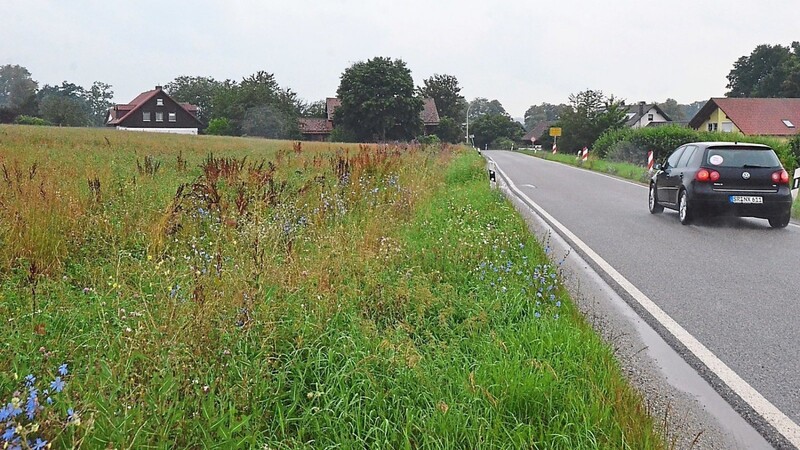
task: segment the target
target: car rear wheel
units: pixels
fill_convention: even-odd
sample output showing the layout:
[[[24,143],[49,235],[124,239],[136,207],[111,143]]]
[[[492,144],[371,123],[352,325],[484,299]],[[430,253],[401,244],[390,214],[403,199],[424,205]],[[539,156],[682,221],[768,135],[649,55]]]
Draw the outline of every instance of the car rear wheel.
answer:
[[[686,225],[690,224],[693,218],[693,212],[688,197],[686,190],[681,190],[679,197],[679,202],[678,207],[679,217],[681,224]]]
[[[656,187],[654,183],[651,183],[649,191],[649,212],[652,214],[657,214],[663,212],[664,207],[657,202],[656,197]]]
[[[787,227],[790,221],[790,214],[786,214],[776,217],[768,218],[771,227],[776,228],[783,228]]]

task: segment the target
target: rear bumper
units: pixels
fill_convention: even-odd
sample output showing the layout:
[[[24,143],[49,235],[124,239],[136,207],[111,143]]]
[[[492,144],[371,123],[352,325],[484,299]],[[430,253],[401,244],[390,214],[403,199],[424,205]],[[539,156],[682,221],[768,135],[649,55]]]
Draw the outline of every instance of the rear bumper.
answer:
[[[715,192],[711,190],[695,192],[692,200],[696,211],[701,214],[765,218],[777,217],[790,214],[792,206],[792,198],[788,188],[782,188],[776,193],[749,193],[745,192],[729,193]],[[732,203],[730,199],[731,195],[744,196],[755,196],[763,198],[763,203],[757,204],[748,204]]]

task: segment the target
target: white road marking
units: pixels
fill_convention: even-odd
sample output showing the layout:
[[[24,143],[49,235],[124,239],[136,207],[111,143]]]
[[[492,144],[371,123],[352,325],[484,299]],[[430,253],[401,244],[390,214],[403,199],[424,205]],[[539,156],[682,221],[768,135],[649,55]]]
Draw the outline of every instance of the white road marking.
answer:
[[[690,351],[711,371],[735,393],[794,446],[800,448],[800,427],[758,392],[698,340],[672,318],[572,232],[516,187],[502,169],[496,164],[496,169],[506,181],[513,192],[528,203],[540,216],[544,218],[565,237],[569,240],[610,277],[671,334]]]
[[[648,186],[628,180],[623,179],[599,172],[588,169],[582,167],[574,166],[556,161],[553,161],[542,158],[537,158],[548,163],[559,164],[559,165],[582,170],[586,172],[611,179],[620,182],[636,186],[641,188],[648,189]],[[800,225],[790,222],[788,226],[800,229]],[[530,185],[522,185],[525,186],[532,186]]]

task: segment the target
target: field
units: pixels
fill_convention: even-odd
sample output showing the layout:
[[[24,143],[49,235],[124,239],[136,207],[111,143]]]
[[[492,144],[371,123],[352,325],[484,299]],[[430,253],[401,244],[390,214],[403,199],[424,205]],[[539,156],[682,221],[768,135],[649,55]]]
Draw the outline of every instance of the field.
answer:
[[[538,242],[502,195],[488,187],[482,159],[476,153],[453,147],[380,146],[297,143],[250,139],[153,135],[97,130],[2,126],[0,130],[0,394],[0,444],[62,448],[564,448],[663,449],[662,435],[622,376],[610,350],[585,323],[558,280],[559,255],[550,255],[546,236]]]

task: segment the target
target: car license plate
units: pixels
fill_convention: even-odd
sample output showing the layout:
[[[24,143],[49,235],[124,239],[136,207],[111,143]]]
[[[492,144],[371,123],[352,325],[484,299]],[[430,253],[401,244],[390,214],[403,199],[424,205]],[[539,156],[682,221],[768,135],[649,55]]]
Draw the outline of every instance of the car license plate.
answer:
[[[730,196],[730,202],[738,204],[763,204],[763,198],[759,196]]]

